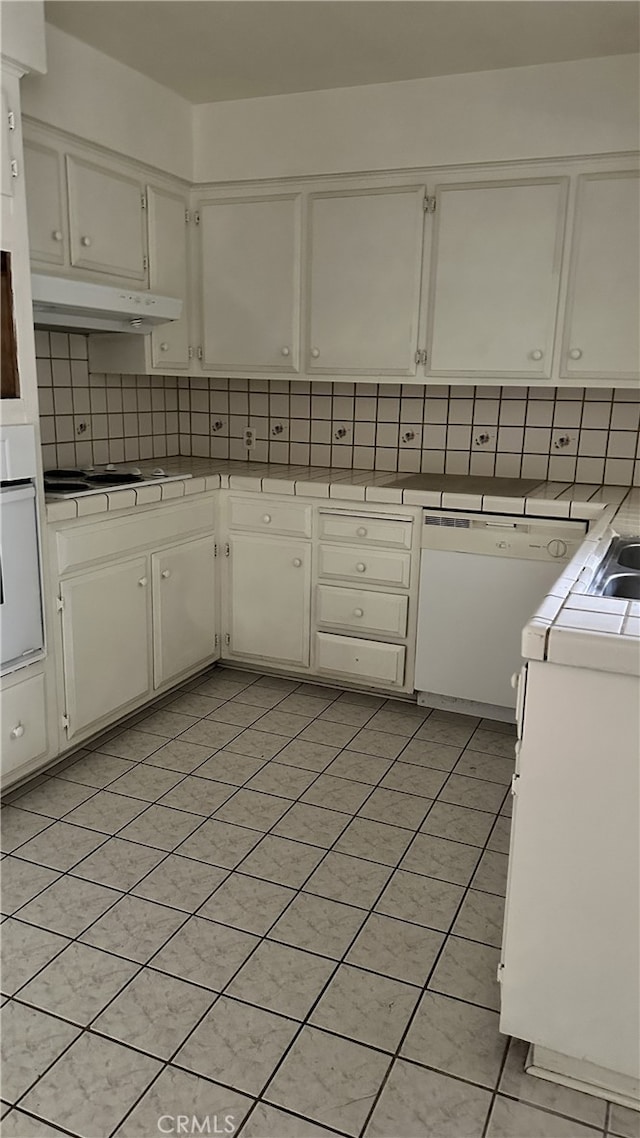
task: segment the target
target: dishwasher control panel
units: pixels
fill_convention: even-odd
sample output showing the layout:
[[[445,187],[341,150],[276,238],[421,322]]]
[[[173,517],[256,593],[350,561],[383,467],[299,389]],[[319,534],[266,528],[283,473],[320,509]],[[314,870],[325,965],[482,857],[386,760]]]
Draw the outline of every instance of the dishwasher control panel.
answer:
[[[585,522],[460,512],[424,510],[421,548],[534,560],[565,562],[571,559],[584,539],[587,527]]]

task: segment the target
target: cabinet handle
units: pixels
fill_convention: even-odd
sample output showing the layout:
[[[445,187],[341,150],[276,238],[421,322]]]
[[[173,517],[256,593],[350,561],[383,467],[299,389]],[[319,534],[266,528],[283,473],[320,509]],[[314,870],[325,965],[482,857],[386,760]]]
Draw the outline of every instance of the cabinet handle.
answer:
[[[263,523],[268,524],[272,521],[272,516],[268,514],[264,514],[262,519]]]
[[[145,575],[138,580],[138,584],[140,587],[144,587],[148,584],[148,579]]]
[[[52,233],[52,239],[57,242],[61,242],[63,238],[62,231],[58,230],[54,230]]]
[[[303,561],[299,558],[294,558],[292,562],[293,566],[297,568],[301,567]]]
[[[355,608],[353,612],[353,615],[358,618],[364,617],[364,613],[363,609],[359,608]]]
[[[582,356],[582,350],[578,348],[574,348],[569,351],[569,355],[570,359],[575,360],[579,360]]]
[[[161,577],[165,579],[170,577],[171,576],[171,572],[169,569],[165,569],[161,571]]]
[[[366,565],[361,562],[356,564],[356,570],[360,573],[364,573],[366,570]]]
[[[81,240],[81,245],[85,247],[89,247],[91,244],[91,238],[88,236],[82,236],[80,240]]]
[[[162,342],[160,345],[160,349],[163,353],[164,352],[168,351],[170,345],[166,342]]]
[[[357,536],[361,537],[365,537],[366,536],[368,531],[365,527],[359,527],[357,530]]]
[[[290,348],[287,346],[283,346],[281,350],[281,353],[283,357],[288,357],[290,354]]]
[[[538,361],[543,358],[543,351],[540,349],[535,349],[530,352],[530,358],[533,360]]]
[[[320,352],[318,348],[312,348],[311,351],[311,356],[316,359],[320,357]]]
[[[25,727],[20,723],[10,731],[10,739],[18,739],[22,737],[25,732]]]

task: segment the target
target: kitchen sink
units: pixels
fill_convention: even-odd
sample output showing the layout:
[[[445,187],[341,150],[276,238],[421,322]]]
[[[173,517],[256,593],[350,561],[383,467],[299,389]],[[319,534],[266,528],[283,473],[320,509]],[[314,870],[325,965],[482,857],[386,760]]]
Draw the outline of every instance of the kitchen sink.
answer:
[[[617,538],[612,543],[601,568],[588,591],[593,595],[597,595],[634,600],[640,600],[640,542],[636,539],[627,539]]]

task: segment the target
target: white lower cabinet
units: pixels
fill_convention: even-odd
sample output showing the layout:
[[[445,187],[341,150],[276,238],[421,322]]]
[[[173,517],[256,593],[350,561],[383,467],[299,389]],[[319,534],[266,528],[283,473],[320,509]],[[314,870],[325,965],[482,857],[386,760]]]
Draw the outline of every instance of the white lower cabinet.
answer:
[[[158,688],[201,663],[206,664],[214,654],[216,645],[216,598],[215,543],[213,535],[154,553],[151,558],[153,613],[153,662],[154,688]]]
[[[260,535],[233,535],[229,543],[229,569],[226,604],[228,615],[227,636],[228,654],[234,657],[260,659],[293,666],[309,667],[310,647],[311,544],[307,542],[273,538]]]
[[[408,596],[399,594],[391,594],[331,586],[319,585],[316,591],[316,619],[319,626],[352,629],[359,632],[396,637],[403,637],[407,630]]]
[[[118,714],[151,690],[150,638],[151,622],[151,593],[148,558],[143,556],[91,571],[61,583],[63,660],[68,739],[84,732],[91,725]]]
[[[404,678],[405,646],[364,640],[351,637],[317,633],[315,639],[315,659],[318,672],[341,676],[360,682],[385,686],[402,686]]]
[[[21,679],[17,677],[16,682],[7,681],[0,694],[0,741],[1,771],[3,779],[19,768],[35,760],[47,751],[45,680],[43,673]]]

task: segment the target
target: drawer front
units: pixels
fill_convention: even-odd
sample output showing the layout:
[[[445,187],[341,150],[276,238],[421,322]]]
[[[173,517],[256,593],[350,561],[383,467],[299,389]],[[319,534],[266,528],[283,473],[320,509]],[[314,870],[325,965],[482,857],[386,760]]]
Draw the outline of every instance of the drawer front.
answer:
[[[318,586],[316,592],[316,612],[318,625],[325,627],[339,627],[352,629],[360,633],[373,633],[399,637],[405,636],[407,627],[408,596],[400,594],[390,594],[330,586]]]
[[[375,583],[407,588],[410,578],[411,554],[358,547],[351,547],[336,545],[321,545],[319,551],[319,564],[318,571],[320,577],[356,581],[360,584]]]
[[[312,507],[307,504],[292,502],[273,501],[266,497],[260,500],[240,498],[231,498],[229,509],[229,525],[230,529],[280,534],[288,536],[311,537]]]
[[[2,775],[6,776],[13,770],[45,753],[47,748],[44,675],[39,675],[14,684],[0,693],[1,722],[1,763]]]
[[[80,525],[72,523],[56,532],[58,568],[61,574],[75,568],[117,557],[150,546],[159,545],[201,532],[214,533],[215,510],[213,498],[209,495],[192,501],[182,501],[178,504],[153,508],[148,511],[139,511],[118,519],[105,518]]]
[[[402,686],[404,676],[405,650],[403,646],[369,641],[356,638],[316,633],[316,667],[318,672],[347,677],[360,681],[385,686]]]
[[[354,542],[365,545],[379,545],[410,550],[412,541],[412,520],[386,519],[363,515],[348,516],[320,511],[320,535],[323,540]]]

